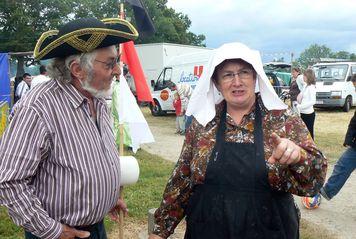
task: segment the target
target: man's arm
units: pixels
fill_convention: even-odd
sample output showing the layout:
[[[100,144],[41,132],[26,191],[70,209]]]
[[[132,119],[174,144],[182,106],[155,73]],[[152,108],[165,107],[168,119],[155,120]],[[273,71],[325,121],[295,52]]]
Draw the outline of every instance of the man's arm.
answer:
[[[32,183],[33,178],[38,171],[42,160],[48,155],[50,147],[50,138],[43,121],[33,109],[26,107],[21,107],[16,112],[7,129],[1,139],[0,146],[0,204],[8,208],[9,214],[15,223],[23,227],[28,231],[41,238],[58,238],[62,231],[62,225],[51,218],[43,208],[40,201],[34,193],[35,189]]]

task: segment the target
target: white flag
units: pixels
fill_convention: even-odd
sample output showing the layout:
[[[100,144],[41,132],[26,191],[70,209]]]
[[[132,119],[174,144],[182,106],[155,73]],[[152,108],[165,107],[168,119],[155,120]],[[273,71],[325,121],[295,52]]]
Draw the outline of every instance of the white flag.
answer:
[[[119,123],[122,124],[127,125],[128,127],[132,145],[131,146],[134,153],[136,153],[140,146],[140,144],[154,142],[154,138],[144,117],[139,107],[136,102],[136,100],[130,89],[126,80],[121,74],[120,77],[119,100],[112,103],[112,107],[116,107],[118,113]]]

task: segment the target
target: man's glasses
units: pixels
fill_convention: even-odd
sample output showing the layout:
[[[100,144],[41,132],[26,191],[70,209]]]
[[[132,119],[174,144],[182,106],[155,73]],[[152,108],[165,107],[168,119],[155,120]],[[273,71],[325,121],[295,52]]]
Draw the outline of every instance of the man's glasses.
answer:
[[[106,62],[98,60],[95,59],[94,61],[104,64],[106,69],[109,69],[107,70],[112,69],[110,70],[114,69],[114,68],[118,63],[119,65],[120,59],[120,57],[117,57],[115,58],[111,61],[110,62]]]
[[[252,77],[253,75],[253,70],[251,69],[245,68],[247,69],[243,69],[235,73],[231,72],[226,73],[222,75],[222,82],[225,83],[231,83],[235,78],[235,76],[238,76],[240,80],[241,79],[248,79]]]

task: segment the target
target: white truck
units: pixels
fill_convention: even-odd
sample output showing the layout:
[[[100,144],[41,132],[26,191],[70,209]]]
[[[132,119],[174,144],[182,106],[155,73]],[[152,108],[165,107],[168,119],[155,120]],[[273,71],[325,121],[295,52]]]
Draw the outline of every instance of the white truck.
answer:
[[[164,67],[159,76],[157,80],[152,80],[151,85],[153,88],[152,96],[155,103],[151,103],[150,107],[152,115],[157,116],[166,114],[168,112],[174,112],[173,103],[174,97],[172,93],[172,86],[179,83],[185,83],[190,85],[194,89],[200,77],[204,70],[213,51],[214,50],[209,49],[204,51],[181,55],[175,57]]]
[[[316,102],[315,107],[342,107],[343,111],[348,112],[352,106],[356,105],[356,93],[355,88],[352,82],[350,81],[353,74],[356,74],[356,62],[332,62],[328,63],[318,63],[312,66],[315,72],[316,78]]]
[[[164,67],[174,58],[180,55],[199,52],[205,52],[211,50],[211,49],[204,47],[195,46],[178,44],[166,43],[151,43],[147,44],[141,44],[135,45],[135,48],[140,61],[142,67],[146,77],[147,84],[150,85],[152,80],[156,80]]]

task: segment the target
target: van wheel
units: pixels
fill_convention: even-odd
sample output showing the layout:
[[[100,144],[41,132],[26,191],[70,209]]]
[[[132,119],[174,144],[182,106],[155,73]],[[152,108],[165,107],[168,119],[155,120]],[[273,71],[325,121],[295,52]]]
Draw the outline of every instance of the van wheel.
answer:
[[[150,105],[151,114],[154,116],[160,116],[164,114],[164,112],[163,112],[161,107],[158,101],[154,99],[154,101],[155,105],[154,106],[151,102]]]
[[[343,111],[345,112],[349,112],[350,108],[351,110],[352,104],[352,98],[351,96],[347,96],[346,100],[345,98],[345,103],[343,107]]]

